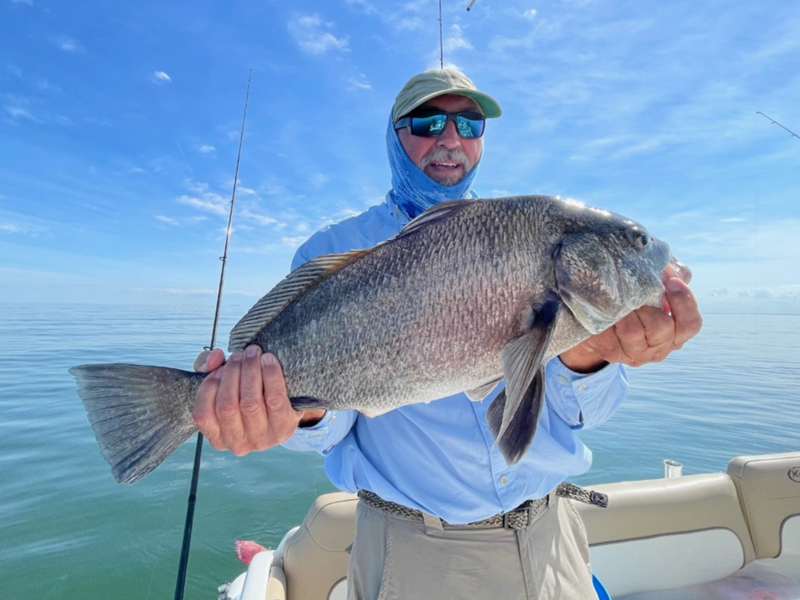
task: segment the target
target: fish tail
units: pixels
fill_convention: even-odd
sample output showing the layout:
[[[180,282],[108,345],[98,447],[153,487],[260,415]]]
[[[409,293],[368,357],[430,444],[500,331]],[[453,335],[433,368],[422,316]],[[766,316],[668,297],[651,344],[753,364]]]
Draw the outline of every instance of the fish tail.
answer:
[[[191,415],[196,393],[206,374],[159,367],[124,364],[93,364],[74,367],[68,370],[77,380],[78,394],[82,400],[104,458],[111,466],[116,482],[134,483],[156,468],[179,446],[197,430]]]

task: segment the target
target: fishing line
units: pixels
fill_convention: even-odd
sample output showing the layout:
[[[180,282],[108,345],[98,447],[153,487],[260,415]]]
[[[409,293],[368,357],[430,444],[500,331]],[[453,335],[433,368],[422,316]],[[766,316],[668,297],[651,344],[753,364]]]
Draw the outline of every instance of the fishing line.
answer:
[[[198,431],[190,490],[187,505],[187,509],[179,567],[174,598],[176,600],[182,600],[184,596],[185,584],[194,513],[202,449],[204,439],[202,434]],[[242,120],[232,193],[223,253],[220,259],[222,261],[216,306],[210,344],[206,349],[210,350],[215,348],[215,344],[219,318],[227,257],[231,231],[231,227],[240,162],[252,73],[252,68],[249,75]]]
[[[192,175],[192,180],[196,180],[193,170],[190,165],[186,156],[179,142],[176,137],[176,140],[175,140],[180,152],[183,157],[187,167]]]

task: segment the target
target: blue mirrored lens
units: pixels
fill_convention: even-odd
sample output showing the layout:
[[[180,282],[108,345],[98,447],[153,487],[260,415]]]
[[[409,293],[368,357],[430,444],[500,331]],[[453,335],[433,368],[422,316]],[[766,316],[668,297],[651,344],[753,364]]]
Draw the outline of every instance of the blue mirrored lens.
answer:
[[[441,113],[425,116],[411,117],[411,131],[413,135],[428,137],[441,135],[444,131],[449,118],[454,118],[457,131],[461,137],[470,138],[480,137],[483,133],[485,122],[482,116],[472,113],[459,113],[455,114]]]
[[[456,125],[459,135],[466,138],[471,137],[480,137],[482,134],[485,121],[482,119],[474,119],[461,115],[456,115]]]
[[[445,129],[447,121],[447,114],[438,114],[426,117],[413,117],[411,123],[411,130],[414,135],[430,137],[440,135]]]

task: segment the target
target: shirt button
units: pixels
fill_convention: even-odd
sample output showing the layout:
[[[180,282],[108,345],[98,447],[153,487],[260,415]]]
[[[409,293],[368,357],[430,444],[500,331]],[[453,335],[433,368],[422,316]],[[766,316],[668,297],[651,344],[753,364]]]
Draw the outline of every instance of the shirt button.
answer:
[[[503,477],[502,475],[499,481],[500,481],[501,485],[505,485],[507,484],[509,480],[507,476],[503,475]]]
[[[329,423],[333,423],[336,419],[336,416],[334,415],[332,415],[329,420]]]
[[[576,388],[580,391],[583,391],[587,389],[588,386],[585,384],[581,384],[583,385],[578,386],[578,388]]]
[[[568,381],[567,377],[563,376],[564,375],[559,375],[558,378],[559,381],[563,383],[567,383]]]

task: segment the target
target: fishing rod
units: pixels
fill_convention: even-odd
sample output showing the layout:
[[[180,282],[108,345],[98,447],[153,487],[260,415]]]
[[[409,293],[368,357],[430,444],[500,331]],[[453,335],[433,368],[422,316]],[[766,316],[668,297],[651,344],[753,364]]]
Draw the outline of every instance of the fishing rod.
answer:
[[[176,600],[182,600],[184,596],[185,585],[194,513],[202,450],[204,438],[202,434],[198,431],[195,453],[183,538],[179,567],[174,598]],[[244,107],[234,179],[226,232],[223,255],[220,257],[221,267],[215,313],[210,344],[205,350],[213,350],[215,346],[221,303],[224,280],[231,229],[242,147],[252,74],[252,68],[249,75]]]
[[[439,13],[438,17],[439,25],[439,31],[440,53],[440,69],[443,70],[443,49],[442,10],[442,2],[443,1],[439,0],[438,5],[438,9]],[[468,6],[466,10],[470,12],[472,8],[477,0],[471,0],[471,2]]]
[[[443,42],[442,19],[442,4],[441,0],[439,0],[438,4],[439,16],[438,20],[439,22],[439,31],[440,53],[440,69],[444,71],[443,62]]]
[[[760,114],[764,117],[771,121],[772,123],[777,125],[783,129],[791,134],[791,136],[800,139],[800,136],[799,136],[792,131],[787,128],[780,123],[776,121],[762,112],[758,110],[756,114]]]

